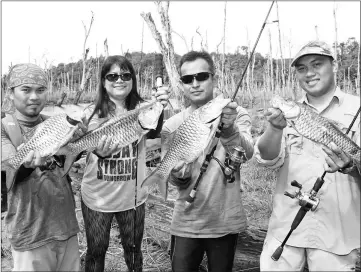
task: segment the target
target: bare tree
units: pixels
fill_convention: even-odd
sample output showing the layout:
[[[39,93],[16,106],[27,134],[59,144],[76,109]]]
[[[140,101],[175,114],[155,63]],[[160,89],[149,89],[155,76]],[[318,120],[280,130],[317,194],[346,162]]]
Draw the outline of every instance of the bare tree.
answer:
[[[173,30],[172,29],[172,33],[176,34],[177,35],[183,40],[186,47],[188,53],[190,51],[187,43],[186,39],[183,34],[180,34]]]
[[[105,57],[106,59],[109,55],[109,51],[108,48],[107,37],[104,42],[104,49]]]
[[[276,1],[277,19],[278,26],[279,42],[280,53],[281,61],[281,65],[280,72],[282,81],[280,85],[281,85],[282,94],[284,95],[285,76],[285,65],[284,61],[282,48],[281,35],[280,25],[279,18],[278,6],[278,2]]]
[[[201,42],[201,50],[205,50],[204,46],[203,45],[203,37],[199,31],[199,27],[197,27],[196,32],[200,37],[201,41],[200,44]]]
[[[86,43],[89,36],[90,32],[94,19],[94,13],[92,12],[91,11],[92,15],[91,19],[90,24],[88,29],[83,21],[83,24],[85,33],[85,37],[83,47],[83,60],[82,58],[83,66],[82,79],[80,87],[80,90],[77,92],[73,102],[75,106],[79,103],[80,97],[81,95],[88,86],[88,82],[91,77],[92,70],[93,68],[92,66],[88,68],[87,61],[86,62],[89,51],[89,48],[86,49]],[[87,74],[86,73],[86,69],[87,71],[88,69]]]
[[[318,26],[316,24],[315,27],[316,40],[319,40],[318,30]]]
[[[335,33],[334,50],[334,59],[337,64],[337,29],[336,12],[336,4],[334,3],[333,13],[335,26]],[[336,81],[335,83],[337,84],[337,80],[336,71],[335,74],[335,81]]]
[[[225,52],[226,34],[226,27],[227,9],[227,1],[225,2],[224,11],[224,19],[223,36],[223,53],[222,57],[221,74],[222,74],[221,79],[221,90],[223,91],[225,87],[226,82],[225,71]]]
[[[161,23],[163,30],[165,34],[165,38],[166,46],[158,30],[150,13],[141,13],[142,18],[144,19],[148,26],[154,38],[163,57],[164,64],[169,78],[169,83],[174,95],[178,101],[180,101],[183,106],[187,103],[179,85],[179,74],[176,67],[175,60],[174,48],[171,33],[172,32],[168,13],[169,7],[169,1],[166,1],[164,7],[160,1],[156,1],[155,3],[158,9],[159,14],[161,19]]]
[[[358,53],[358,59],[357,63],[358,67],[357,70],[356,87],[356,93],[359,94],[360,94],[360,76],[361,62],[360,64],[361,59],[360,54],[361,45],[359,42]]]

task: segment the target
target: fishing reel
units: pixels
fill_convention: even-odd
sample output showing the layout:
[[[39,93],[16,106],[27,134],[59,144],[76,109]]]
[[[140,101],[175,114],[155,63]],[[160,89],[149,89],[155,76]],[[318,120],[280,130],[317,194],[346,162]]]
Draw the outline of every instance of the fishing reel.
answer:
[[[57,166],[61,168],[64,166],[63,162],[61,160],[58,156],[54,155],[52,156],[47,158],[45,164],[38,168],[42,171],[49,170],[54,170]]]
[[[300,206],[305,208],[308,210],[315,211],[319,203],[319,199],[316,195],[317,193],[318,192],[312,189],[311,192],[307,193],[301,191],[302,187],[302,185],[295,180],[294,179],[291,183],[292,186],[299,188],[300,189],[292,194],[286,191],[283,194],[293,199],[296,198],[299,200],[299,204]]]
[[[231,151],[226,153],[226,156],[224,164],[217,158],[215,157],[212,158],[217,161],[220,166],[225,177],[227,183],[232,183],[236,180],[234,175],[235,171],[239,170],[240,167],[242,163],[244,163],[247,159],[246,157],[244,148],[240,146],[235,146]]]

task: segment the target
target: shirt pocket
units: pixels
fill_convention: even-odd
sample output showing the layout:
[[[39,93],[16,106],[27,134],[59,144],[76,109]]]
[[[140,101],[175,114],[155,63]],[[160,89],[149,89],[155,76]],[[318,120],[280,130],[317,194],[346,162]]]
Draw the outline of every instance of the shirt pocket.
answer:
[[[290,154],[295,154],[299,155],[302,154],[303,144],[303,136],[298,133],[294,128],[289,128],[288,126],[286,133],[287,137],[286,139],[286,143],[287,149]]]

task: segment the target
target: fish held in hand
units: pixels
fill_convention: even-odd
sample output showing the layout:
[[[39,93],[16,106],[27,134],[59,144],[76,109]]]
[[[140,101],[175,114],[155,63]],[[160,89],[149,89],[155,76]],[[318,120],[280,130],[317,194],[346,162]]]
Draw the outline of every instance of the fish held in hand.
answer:
[[[24,136],[28,140],[20,146],[19,146],[15,155],[2,162],[2,167],[6,169],[10,168],[14,169],[18,169],[24,161],[25,157],[29,154],[30,151],[38,151],[41,157],[46,157],[54,155],[57,151],[71,139],[78,128],[79,121],[70,118],[67,114],[63,113],[50,117],[35,127]]]
[[[66,160],[64,164],[64,175],[69,172],[70,169],[76,158],[81,152],[86,151],[90,152],[95,150],[102,136],[105,135],[112,137],[111,145],[116,143],[120,146],[126,146],[137,140],[139,140],[148,132],[157,128],[159,118],[163,110],[163,105],[159,102],[152,102],[130,111],[110,119],[103,123],[97,128],[88,132],[80,138],[68,144],[60,149],[57,153],[57,155],[66,155]]]
[[[288,123],[301,135],[313,141],[324,145],[328,147],[332,141],[333,142],[350,157],[354,160],[358,169],[360,169],[360,160],[361,150],[359,146],[354,142],[347,135],[342,132],[334,122],[318,114],[308,106],[302,103],[286,100],[279,96],[275,96],[271,101],[271,106],[280,109]]]
[[[159,165],[143,182],[141,186],[150,186],[153,184],[157,183],[161,194],[166,200],[167,196],[167,181],[171,171],[178,162],[181,161],[188,163],[195,161],[200,155],[205,153],[208,150],[216,131],[220,121],[220,116],[224,107],[232,100],[228,99],[225,99],[221,96],[218,96],[193,112],[179,127],[174,133],[169,149]]]

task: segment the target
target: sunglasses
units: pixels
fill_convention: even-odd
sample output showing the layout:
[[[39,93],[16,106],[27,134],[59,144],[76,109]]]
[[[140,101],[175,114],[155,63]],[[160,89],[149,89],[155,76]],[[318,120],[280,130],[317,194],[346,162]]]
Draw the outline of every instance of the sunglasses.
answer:
[[[189,84],[193,83],[194,78],[195,79],[200,82],[203,81],[207,80],[210,76],[214,74],[207,72],[200,72],[200,73],[189,75],[187,75],[180,77],[180,80],[185,84]]]
[[[118,81],[119,77],[120,77],[122,81],[130,81],[132,78],[132,74],[130,73],[124,73],[119,75],[117,74],[109,74],[105,76],[106,79],[111,82],[115,82]]]

